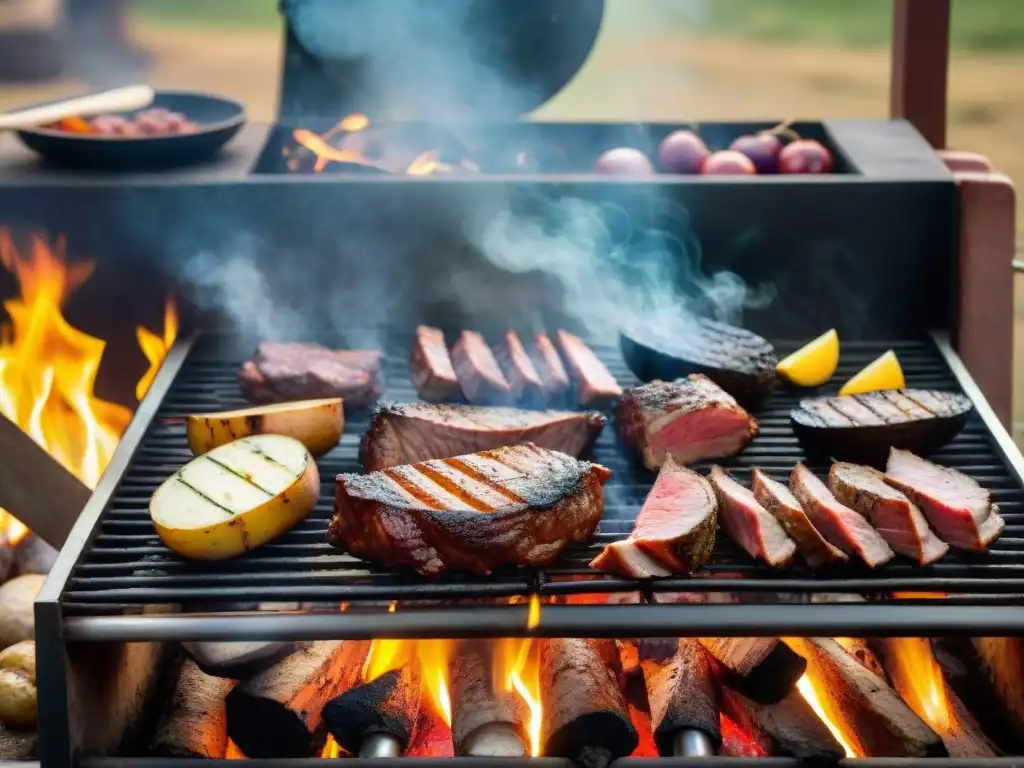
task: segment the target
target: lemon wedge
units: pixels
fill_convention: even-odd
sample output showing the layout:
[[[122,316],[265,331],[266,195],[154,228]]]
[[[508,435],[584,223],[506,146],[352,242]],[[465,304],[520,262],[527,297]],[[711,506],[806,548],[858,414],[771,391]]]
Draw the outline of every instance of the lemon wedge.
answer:
[[[838,365],[840,353],[839,340],[836,330],[832,329],[807,344],[778,363],[777,368],[778,373],[794,385],[806,387],[815,387],[826,383],[834,374]]]
[[[894,352],[889,350],[871,363],[849,380],[840,391],[840,395],[850,395],[890,389],[900,389],[905,387],[905,378],[900,364]]]

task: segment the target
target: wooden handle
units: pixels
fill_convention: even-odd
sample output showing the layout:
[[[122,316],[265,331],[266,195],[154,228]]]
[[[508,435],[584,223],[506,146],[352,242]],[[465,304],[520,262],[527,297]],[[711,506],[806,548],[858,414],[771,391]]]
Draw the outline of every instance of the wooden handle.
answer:
[[[44,126],[69,117],[78,116],[87,116],[105,113],[142,109],[152,103],[154,96],[152,88],[142,85],[135,85],[70,99],[55,103],[0,115],[0,130],[14,130]]]

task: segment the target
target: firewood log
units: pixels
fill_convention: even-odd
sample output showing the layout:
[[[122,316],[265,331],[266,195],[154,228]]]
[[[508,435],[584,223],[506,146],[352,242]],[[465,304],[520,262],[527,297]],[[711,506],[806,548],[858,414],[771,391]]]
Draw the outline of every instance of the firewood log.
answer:
[[[460,644],[449,661],[449,677],[452,705],[452,734],[456,755],[480,757],[525,757],[528,753],[529,742],[527,728],[529,714],[522,698],[513,691],[504,690],[495,684],[494,667],[494,644],[486,641],[467,641]]]
[[[409,745],[422,700],[422,684],[419,661],[413,660],[370,681],[350,688],[329,701],[323,708],[323,720],[328,730],[342,750],[351,755],[363,756],[362,751],[371,737],[387,738],[397,755],[403,754]]]
[[[167,708],[162,715],[154,738],[153,751],[157,756],[222,759],[225,755],[227,746],[227,721],[225,699],[234,684],[232,680],[207,675],[191,660],[186,658],[183,662]]]
[[[820,760],[824,762],[834,762],[844,757],[845,751],[803,698],[799,692],[794,690],[779,702],[772,705],[759,704],[724,684],[719,692],[722,711],[771,756],[792,756],[806,760]]]
[[[700,638],[701,643],[723,668],[724,674],[730,685],[756,701],[769,704],[779,701],[789,693],[803,674],[806,667],[805,661],[777,638]]]
[[[712,663],[703,647],[698,641],[684,638],[679,640],[674,654],[665,662],[650,658],[641,661],[650,705],[652,725],[659,754],[663,756],[674,756],[676,752],[676,739],[688,731],[696,731],[704,734],[713,749],[717,749],[721,742],[718,704]]]

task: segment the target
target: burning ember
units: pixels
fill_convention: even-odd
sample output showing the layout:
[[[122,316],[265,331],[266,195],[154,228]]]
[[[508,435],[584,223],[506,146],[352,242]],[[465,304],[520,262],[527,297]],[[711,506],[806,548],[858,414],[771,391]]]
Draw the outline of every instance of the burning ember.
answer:
[[[19,252],[8,231],[0,230],[0,264],[15,276],[20,295],[3,303],[8,320],[0,323],[0,414],[13,422],[86,486],[93,489],[104,471],[133,412],[129,408],[97,398],[94,389],[106,342],[71,326],[61,311],[69,296],[93,274],[93,261],[65,262],[66,242],[62,237],[51,243],[42,235],[32,237],[27,252]],[[151,367],[136,387],[140,397],[147,390],[177,331],[176,307],[169,301],[165,315],[165,326],[162,338],[140,328],[137,336]],[[25,526],[0,509],[0,520],[12,542],[26,534]]]

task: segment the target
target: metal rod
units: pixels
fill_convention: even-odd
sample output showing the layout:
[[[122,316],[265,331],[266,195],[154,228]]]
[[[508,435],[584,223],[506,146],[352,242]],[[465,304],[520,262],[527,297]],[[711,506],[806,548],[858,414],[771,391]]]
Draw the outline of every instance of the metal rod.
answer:
[[[382,733],[376,733],[368,736],[360,745],[358,757],[375,759],[388,758],[397,758],[402,756],[404,749],[402,742],[392,734]]]
[[[673,754],[678,757],[710,757],[715,756],[715,749],[710,739],[703,731],[694,729],[687,729],[676,734],[674,742]]]
[[[465,747],[466,757],[524,757],[528,754],[524,741],[513,728],[506,724],[496,723],[477,729],[466,741]]]

